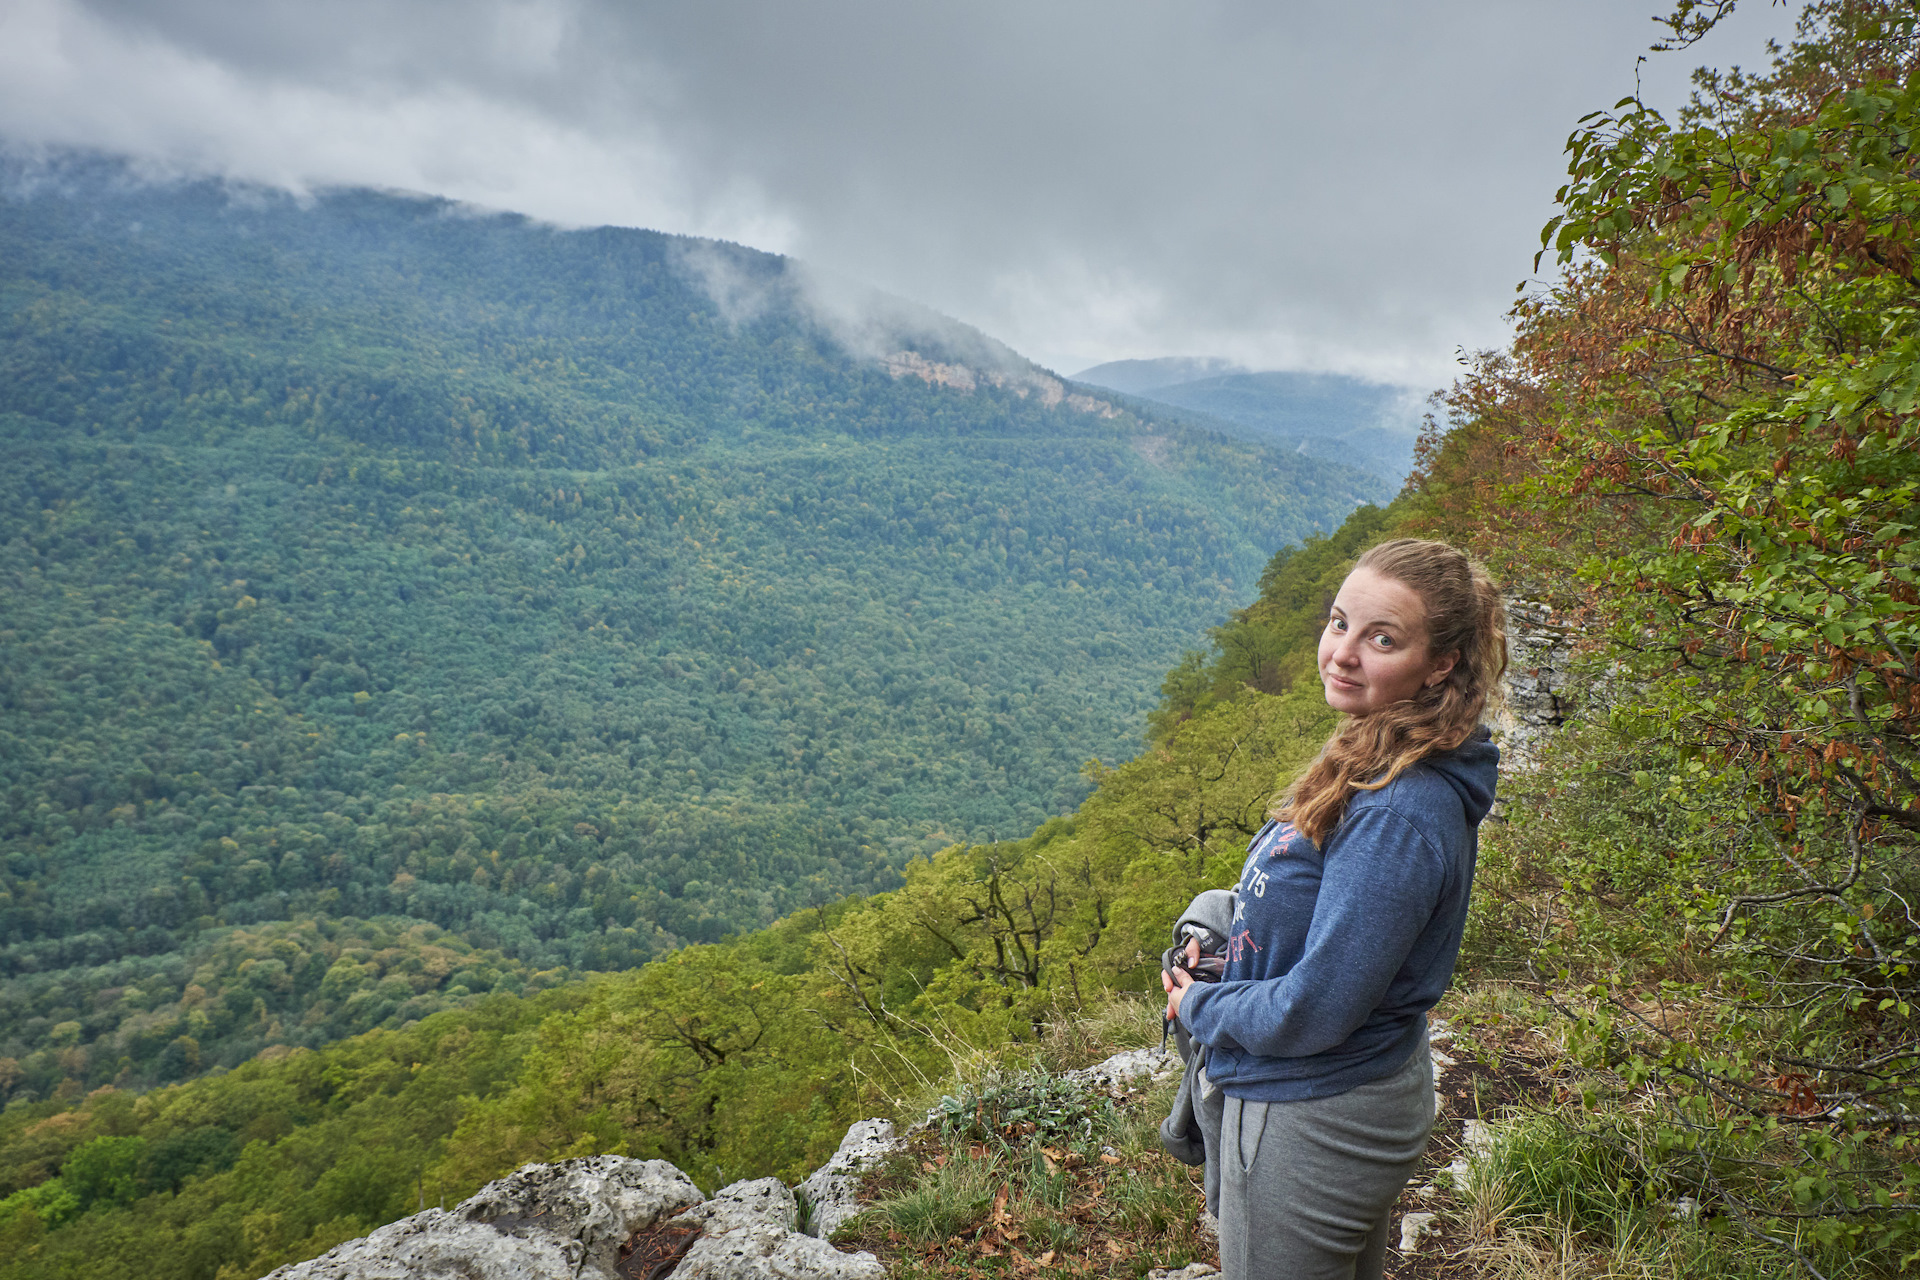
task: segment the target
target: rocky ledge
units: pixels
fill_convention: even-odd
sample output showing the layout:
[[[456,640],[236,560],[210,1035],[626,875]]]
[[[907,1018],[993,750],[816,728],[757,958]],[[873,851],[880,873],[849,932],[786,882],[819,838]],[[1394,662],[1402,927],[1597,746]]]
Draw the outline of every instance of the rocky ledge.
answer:
[[[684,1173],[668,1162],[601,1156],[526,1166],[450,1210],[432,1209],[395,1222],[309,1261],[278,1269],[267,1280],[657,1280],[669,1272],[678,1280],[882,1280],[885,1271],[871,1253],[846,1253],[796,1230],[799,1209],[793,1193],[774,1178],[734,1183],[707,1199]]]

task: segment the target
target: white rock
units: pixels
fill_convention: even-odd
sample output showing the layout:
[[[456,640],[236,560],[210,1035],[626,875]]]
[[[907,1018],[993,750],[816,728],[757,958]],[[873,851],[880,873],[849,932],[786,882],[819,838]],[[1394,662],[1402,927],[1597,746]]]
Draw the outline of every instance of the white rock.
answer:
[[[1464,1125],[1463,1141],[1468,1150],[1476,1156],[1483,1155],[1491,1151],[1495,1142],[1495,1136],[1491,1126],[1478,1119],[1468,1119]]]
[[[1202,1262],[1194,1262],[1180,1269],[1162,1268],[1151,1269],[1148,1273],[1148,1280],[1201,1280],[1221,1274],[1217,1268]]]
[[[1458,1066],[1457,1060],[1435,1048],[1431,1053],[1432,1060],[1436,1069],[1436,1073],[1441,1070],[1449,1069]]]
[[[1203,1208],[1200,1212],[1198,1220],[1199,1233],[1203,1240],[1217,1247],[1219,1240],[1219,1225],[1216,1216]]]
[[[704,1233],[673,1271],[674,1280],[884,1280],[885,1270],[871,1252],[845,1253],[820,1240],[793,1231],[798,1209],[792,1193],[776,1179],[768,1178],[733,1184],[671,1221],[700,1226]]]
[[[825,1239],[844,1222],[861,1211],[858,1192],[861,1175],[903,1145],[890,1121],[883,1119],[870,1119],[857,1122],[850,1127],[833,1156],[796,1188],[810,1206],[809,1235]]]
[[[1155,1082],[1177,1077],[1184,1069],[1184,1064],[1173,1050],[1154,1045],[1120,1052],[1093,1066],[1064,1073],[1065,1078],[1083,1081],[1105,1089],[1127,1088],[1129,1084],[1144,1079]]]
[[[1698,1218],[1700,1211],[1700,1205],[1696,1198],[1689,1195],[1683,1195],[1669,1208],[1668,1215],[1671,1220],[1682,1221],[1691,1221]]]
[[[1471,1166],[1467,1159],[1461,1158],[1455,1160],[1449,1164],[1447,1170],[1455,1190],[1463,1189],[1470,1175]]]
[[[770,1177],[731,1183],[711,1198],[693,1206],[673,1219],[674,1223],[698,1225],[708,1237],[740,1229],[767,1227],[793,1232],[797,1221],[797,1203],[792,1192],[776,1178]]]
[[[433,1209],[384,1226],[365,1237],[341,1244],[318,1258],[271,1272],[275,1280],[575,1280],[579,1277],[613,1280],[619,1248],[635,1233],[700,1199],[698,1188],[671,1163],[599,1156],[548,1164],[531,1164],[489,1185],[451,1211]]]
[[[280,1268],[269,1274],[269,1280],[409,1280],[413,1278],[472,1277],[476,1280],[515,1280],[524,1276],[536,1280],[568,1280],[576,1274],[584,1252],[576,1243],[555,1237],[506,1235],[486,1225],[467,1222],[437,1207],[384,1226],[365,1237],[341,1244],[318,1258]]]
[[[1404,1215],[1401,1220],[1401,1229],[1398,1249],[1403,1254],[1411,1253],[1417,1248],[1421,1238],[1435,1223],[1438,1215],[1431,1212],[1413,1212]]]

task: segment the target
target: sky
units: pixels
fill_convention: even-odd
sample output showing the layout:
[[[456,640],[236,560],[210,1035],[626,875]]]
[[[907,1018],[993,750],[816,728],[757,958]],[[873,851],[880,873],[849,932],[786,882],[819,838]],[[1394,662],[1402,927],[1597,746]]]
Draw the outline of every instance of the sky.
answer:
[[[1426,389],[1451,381],[1459,353],[1503,345],[1514,287],[1528,276],[1575,120],[1636,90],[1658,107],[1679,104],[1694,65],[1763,67],[1765,41],[1791,34],[1793,9],[1751,0],[1693,50],[1639,57],[1659,34],[1660,0],[963,0],[0,0],[0,139],[17,148],[85,146],[133,156],[153,174],[209,174],[303,191],[361,185],[430,193],[572,226],[615,224],[721,238],[801,258],[818,271],[868,283],[971,323],[1062,374],[1124,357],[1222,356],[1252,368],[1342,372]]]

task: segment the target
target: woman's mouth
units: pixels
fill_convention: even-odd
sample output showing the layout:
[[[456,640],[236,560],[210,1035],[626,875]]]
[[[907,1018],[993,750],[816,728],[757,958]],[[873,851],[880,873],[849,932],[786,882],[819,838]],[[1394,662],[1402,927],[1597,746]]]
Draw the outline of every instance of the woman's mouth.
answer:
[[[1344,690],[1356,690],[1362,687],[1360,683],[1341,676],[1333,672],[1329,671],[1324,674],[1328,683],[1334,687]]]

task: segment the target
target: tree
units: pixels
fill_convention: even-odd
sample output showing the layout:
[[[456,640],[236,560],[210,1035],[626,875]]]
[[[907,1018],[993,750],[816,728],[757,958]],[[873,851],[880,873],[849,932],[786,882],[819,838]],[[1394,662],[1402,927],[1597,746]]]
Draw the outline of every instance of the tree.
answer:
[[[1460,398],[1530,461],[1540,491],[1591,535],[1587,578],[1613,628],[1610,655],[1637,689],[1615,713],[1615,729],[1667,767],[1638,774],[1679,815],[1677,841],[1709,844],[1711,872],[1687,892],[1690,941],[1712,964],[1707,978],[1668,983],[1667,994],[1714,1010],[1682,1032],[1646,1020],[1604,983],[1585,1025],[1597,1053],[1657,1088],[1667,1103],[1665,1141],[1742,1226],[1789,1249],[1809,1273],[1820,1272],[1800,1241],[1914,1260],[1920,1222],[1906,1203],[1920,1182],[1906,1149],[1920,1082],[1913,1004],[1920,926],[1912,911],[1920,836],[1920,554],[1913,515],[1920,477],[1920,279],[1913,274],[1920,180],[1911,145],[1920,121],[1915,9],[1906,4],[1835,0],[1809,9],[1798,40],[1765,76],[1703,75],[1694,104],[1673,123],[1634,99],[1587,118],[1569,143],[1570,179],[1542,241],[1567,270],[1558,285],[1521,303],[1513,365],[1490,361]],[[1716,17],[1688,6],[1673,19],[1681,37]]]

